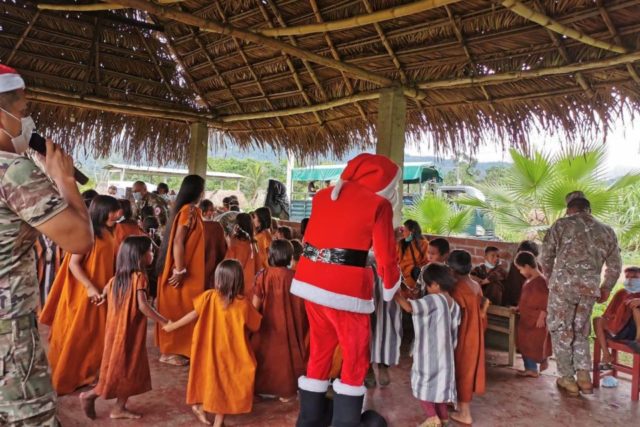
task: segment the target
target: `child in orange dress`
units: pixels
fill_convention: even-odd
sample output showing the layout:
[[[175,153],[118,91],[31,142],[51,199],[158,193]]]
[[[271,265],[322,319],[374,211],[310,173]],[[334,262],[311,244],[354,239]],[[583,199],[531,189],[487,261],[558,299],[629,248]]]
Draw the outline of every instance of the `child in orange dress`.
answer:
[[[118,257],[115,277],[105,286],[103,293],[108,304],[104,348],[100,371],[99,380],[95,388],[80,395],[81,405],[86,416],[92,419],[96,419],[95,398],[118,399],[109,416],[113,419],[136,419],[142,416],[125,408],[129,397],[151,391],[151,381],[146,346],[147,317],[162,325],[168,322],[147,302],[147,279],[144,271],[153,261],[152,241],[146,236],[132,236],[126,238],[121,245]]]
[[[252,408],[256,367],[256,360],[249,342],[249,333],[259,331],[262,316],[244,296],[244,277],[241,264],[237,260],[229,259],[221,262],[215,272],[215,289],[206,291],[194,300],[194,310],[179,320],[164,327],[165,332],[171,332],[196,320],[192,340],[191,361],[187,391],[187,402],[200,422],[211,425],[207,414],[215,414],[214,426],[221,427],[226,414],[238,414],[250,412]]]

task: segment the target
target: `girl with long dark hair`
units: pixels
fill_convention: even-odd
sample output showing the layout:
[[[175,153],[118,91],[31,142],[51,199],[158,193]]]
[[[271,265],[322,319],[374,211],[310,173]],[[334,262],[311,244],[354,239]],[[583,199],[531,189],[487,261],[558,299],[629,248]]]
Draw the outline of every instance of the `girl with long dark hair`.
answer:
[[[420,297],[419,292],[416,292],[416,284],[421,268],[428,263],[427,257],[429,244],[426,238],[422,234],[421,226],[414,220],[405,221],[401,230],[402,234],[402,238],[398,244],[398,249],[399,263],[402,275],[403,284],[405,285],[402,290],[403,296],[410,298]]]
[[[121,216],[118,223],[115,226],[114,231],[114,235],[116,246],[116,248],[119,248],[123,241],[130,236],[140,236],[145,234],[138,223],[133,217],[133,211],[131,203],[128,199],[120,199],[119,202],[121,209]]]
[[[258,251],[260,255],[262,268],[269,268],[268,259],[269,248],[273,239],[271,230],[272,224],[272,217],[269,208],[265,207],[262,207],[255,210],[252,215],[253,224],[255,231],[255,238]]]
[[[93,383],[98,375],[102,356],[107,309],[104,305],[103,288],[114,275],[116,248],[112,230],[119,217],[120,205],[116,199],[109,196],[99,195],[92,200],[89,211],[95,237],[93,248],[88,254],[67,254],[55,280],[46,303],[42,311],[40,321],[50,326],[49,350],[48,355],[52,371],[52,384],[59,395],[71,393],[79,387]]]
[[[203,178],[197,175],[188,175],[183,181],[168,221],[157,264],[159,275],[157,291],[157,305],[159,313],[168,318],[180,318],[193,310],[193,300],[204,291],[205,275],[205,248],[203,219],[198,204],[204,192],[205,182]],[[156,330],[156,338],[161,354],[160,362],[176,366],[183,366],[187,364],[191,353],[191,339],[193,327],[187,327],[174,334],[167,334],[158,326]]]
[[[88,418],[95,419],[95,398],[100,397],[107,399],[118,399],[109,416],[113,419],[132,419],[141,418],[140,414],[129,411],[126,406],[129,397],[151,391],[150,372],[146,348],[147,317],[153,320],[162,327],[169,322],[148,303],[148,283],[145,271],[153,260],[152,241],[146,236],[132,236],[126,238],[122,244],[118,255],[115,275],[104,289],[103,293],[107,300],[107,316],[105,336],[105,344],[98,384],[92,390],[80,394],[81,405]]]
[[[245,295],[250,298],[253,294],[253,283],[256,275],[261,268],[263,263],[254,238],[254,230],[251,215],[244,213],[239,213],[236,218],[236,224],[230,237],[225,259],[235,259],[239,261],[243,268],[245,285],[244,289]]]
[[[256,367],[256,360],[249,342],[248,333],[259,331],[261,316],[248,299],[244,297],[244,280],[242,267],[237,260],[225,260],[220,263],[215,272],[215,289],[206,291],[194,300],[194,309],[179,320],[164,327],[167,332],[179,330],[195,323],[193,335],[192,357],[187,388],[187,402],[200,422],[211,426],[207,414],[215,414],[214,427],[221,427],[226,414],[238,414],[251,412],[252,408]]]

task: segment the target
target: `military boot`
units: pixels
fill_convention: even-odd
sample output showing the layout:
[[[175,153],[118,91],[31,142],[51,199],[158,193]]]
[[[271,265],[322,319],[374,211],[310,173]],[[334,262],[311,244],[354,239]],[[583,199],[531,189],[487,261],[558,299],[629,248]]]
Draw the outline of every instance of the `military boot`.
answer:
[[[590,372],[586,370],[579,370],[577,373],[577,384],[582,394],[593,394],[593,384],[591,379]]]
[[[573,377],[562,377],[557,380],[556,385],[557,383],[558,388],[570,396],[574,397],[578,397],[580,393],[580,389],[578,385]]]

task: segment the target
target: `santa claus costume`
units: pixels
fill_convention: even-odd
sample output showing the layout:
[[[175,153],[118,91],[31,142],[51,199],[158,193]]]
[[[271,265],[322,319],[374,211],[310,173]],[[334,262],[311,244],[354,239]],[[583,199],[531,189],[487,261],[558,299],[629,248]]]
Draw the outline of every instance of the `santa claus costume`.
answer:
[[[370,314],[374,311],[372,270],[366,266],[368,252],[372,246],[383,285],[383,299],[390,302],[400,285],[400,274],[396,256],[396,242],[394,236],[394,209],[401,201],[397,191],[401,177],[401,169],[385,156],[362,154],[349,161],[336,185],[318,192],[313,199],[312,213],[305,234],[304,252],[298,265],[291,292],[304,299],[310,326],[310,355],[306,375],[299,379],[301,409],[297,423],[297,427],[317,427],[331,425],[335,427],[359,426],[365,391],[364,380],[369,366]],[[328,407],[325,395],[329,385],[329,373],[335,348],[339,344],[342,350],[343,362],[340,379],[334,381],[333,418],[327,420]]]

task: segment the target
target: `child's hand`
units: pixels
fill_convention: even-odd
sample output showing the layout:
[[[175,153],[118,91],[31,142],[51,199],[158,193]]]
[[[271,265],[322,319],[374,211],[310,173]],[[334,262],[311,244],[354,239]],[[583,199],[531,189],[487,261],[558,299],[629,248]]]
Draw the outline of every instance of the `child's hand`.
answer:
[[[544,312],[541,312],[536,323],[536,328],[544,328],[546,325],[546,312],[542,311]]]
[[[103,304],[106,300],[104,297],[96,287],[92,285],[91,285],[85,290],[87,291],[87,295],[91,303],[95,305],[99,305]]]
[[[175,323],[170,320],[168,320],[166,324],[162,326],[162,330],[166,332],[171,332],[175,330],[174,324]]]
[[[629,308],[633,309],[640,308],[640,298],[634,298],[626,301],[625,303]]]

